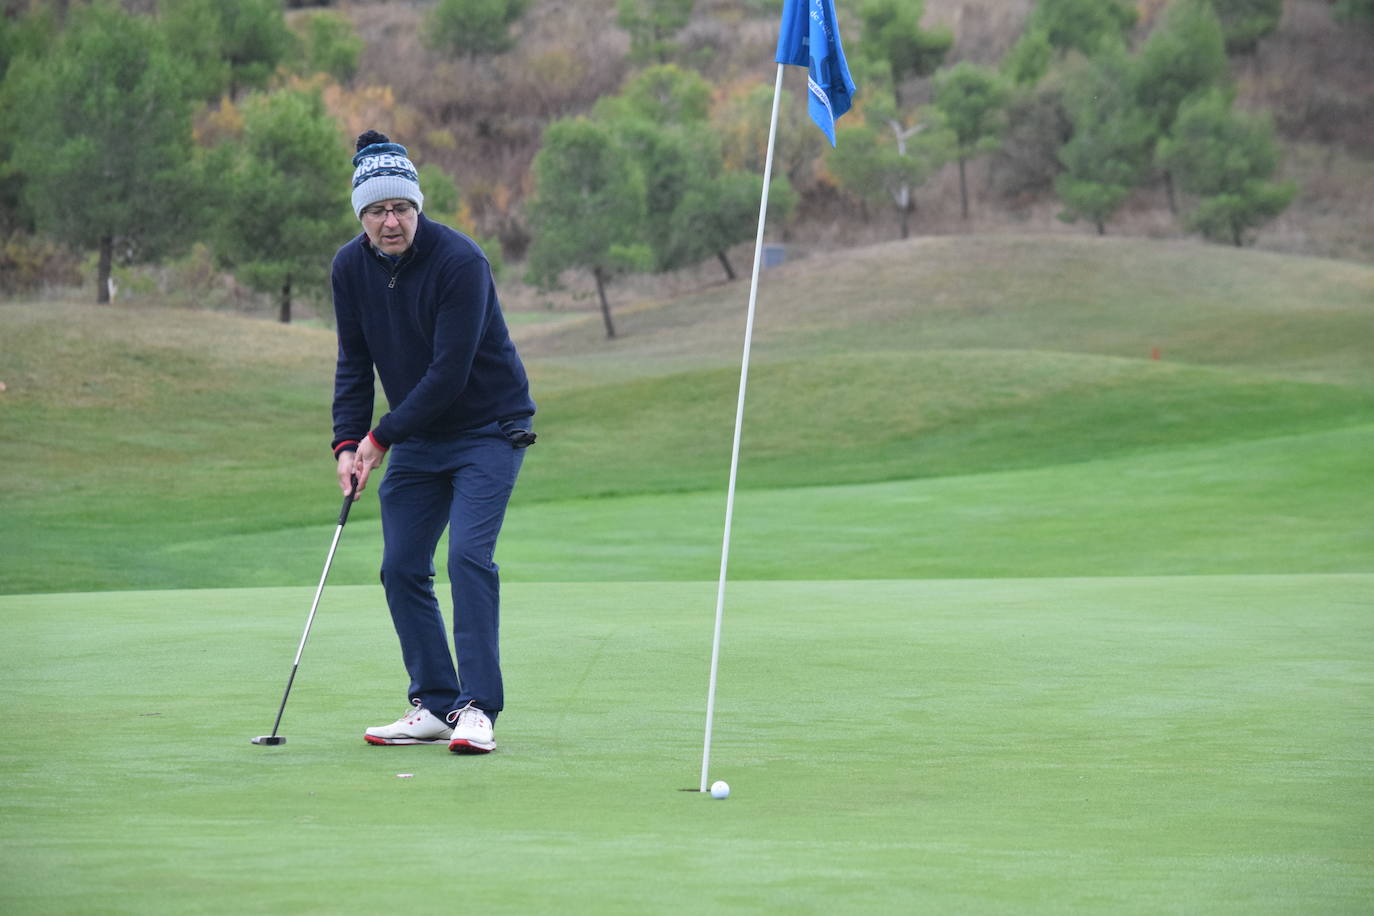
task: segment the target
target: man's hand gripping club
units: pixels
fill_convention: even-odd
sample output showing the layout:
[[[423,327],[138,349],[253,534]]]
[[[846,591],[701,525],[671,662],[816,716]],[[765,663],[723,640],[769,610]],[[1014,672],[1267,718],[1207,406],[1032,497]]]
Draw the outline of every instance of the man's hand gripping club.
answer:
[[[374,444],[370,436],[365,436],[354,451],[344,451],[339,454],[337,470],[338,478],[342,493],[346,495],[352,492],[355,501],[361,497],[371,472],[382,464],[386,453]],[[356,477],[356,490],[353,484]]]

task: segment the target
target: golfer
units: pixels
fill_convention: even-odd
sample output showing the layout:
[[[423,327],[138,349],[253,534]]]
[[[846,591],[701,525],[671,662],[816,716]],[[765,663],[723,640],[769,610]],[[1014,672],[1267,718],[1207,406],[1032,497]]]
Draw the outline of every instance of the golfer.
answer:
[[[378,489],[383,533],[382,582],[409,679],[410,710],[393,724],[365,729],[364,739],[374,745],[447,744],[455,753],[487,753],[495,748],[493,725],[504,704],[499,652],[499,578],[493,552],[526,447],[534,441],[530,420],[535,412],[524,367],[508,334],[486,257],[470,237],[423,216],[418,175],[404,147],[370,130],[358,137],[351,200],[363,232],[338,250],[332,264],[332,290],[337,322],[338,353],[333,404],[334,450],[340,487],[361,493],[384,460],[388,464]],[[448,570],[453,590],[453,654],[433,585],[435,550],[445,527],[449,529]],[[373,424],[374,370],[391,409]]]

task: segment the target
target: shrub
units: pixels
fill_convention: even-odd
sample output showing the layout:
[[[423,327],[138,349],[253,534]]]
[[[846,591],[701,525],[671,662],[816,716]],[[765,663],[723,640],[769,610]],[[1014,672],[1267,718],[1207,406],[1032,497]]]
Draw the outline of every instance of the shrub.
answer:
[[[80,257],[48,239],[35,238],[29,232],[15,231],[0,241],[0,292],[9,295],[33,292],[45,286],[78,286],[81,282]]]

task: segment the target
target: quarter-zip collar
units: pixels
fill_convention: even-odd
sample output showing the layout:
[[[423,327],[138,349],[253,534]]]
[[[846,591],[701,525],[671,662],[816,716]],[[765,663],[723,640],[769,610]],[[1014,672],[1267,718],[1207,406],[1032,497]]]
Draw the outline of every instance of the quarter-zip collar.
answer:
[[[400,271],[425,254],[431,246],[433,233],[425,230],[430,221],[422,213],[417,213],[417,227],[410,246],[400,255],[394,257],[386,254],[373,246],[365,232],[360,235],[361,243],[377,260],[380,265],[387,270],[389,277],[388,288],[394,290]]]
[[[388,289],[394,289],[400,272],[413,258],[413,246],[398,256],[390,256],[373,248],[373,252],[383,269],[387,270],[389,278]]]

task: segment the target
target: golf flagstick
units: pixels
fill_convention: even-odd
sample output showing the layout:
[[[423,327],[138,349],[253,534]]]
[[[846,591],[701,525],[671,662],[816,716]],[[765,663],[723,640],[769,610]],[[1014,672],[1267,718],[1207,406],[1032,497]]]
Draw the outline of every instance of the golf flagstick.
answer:
[[[313,623],[325,583],[345,524],[357,490],[357,479],[355,475],[352,479],[352,487],[344,499],[333,538],[296,653],[287,683],[271,734],[267,736],[259,736],[251,739],[251,743],[261,745],[277,745],[284,744],[286,739],[277,733],[311,627]]]
[[[708,778],[725,596],[734,503],[747,384],[765,227],[783,78],[784,64],[777,66],[768,143],[764,171],[748,306],[728,487],[708,692],[704,744],[699,791],[708,792]]]

